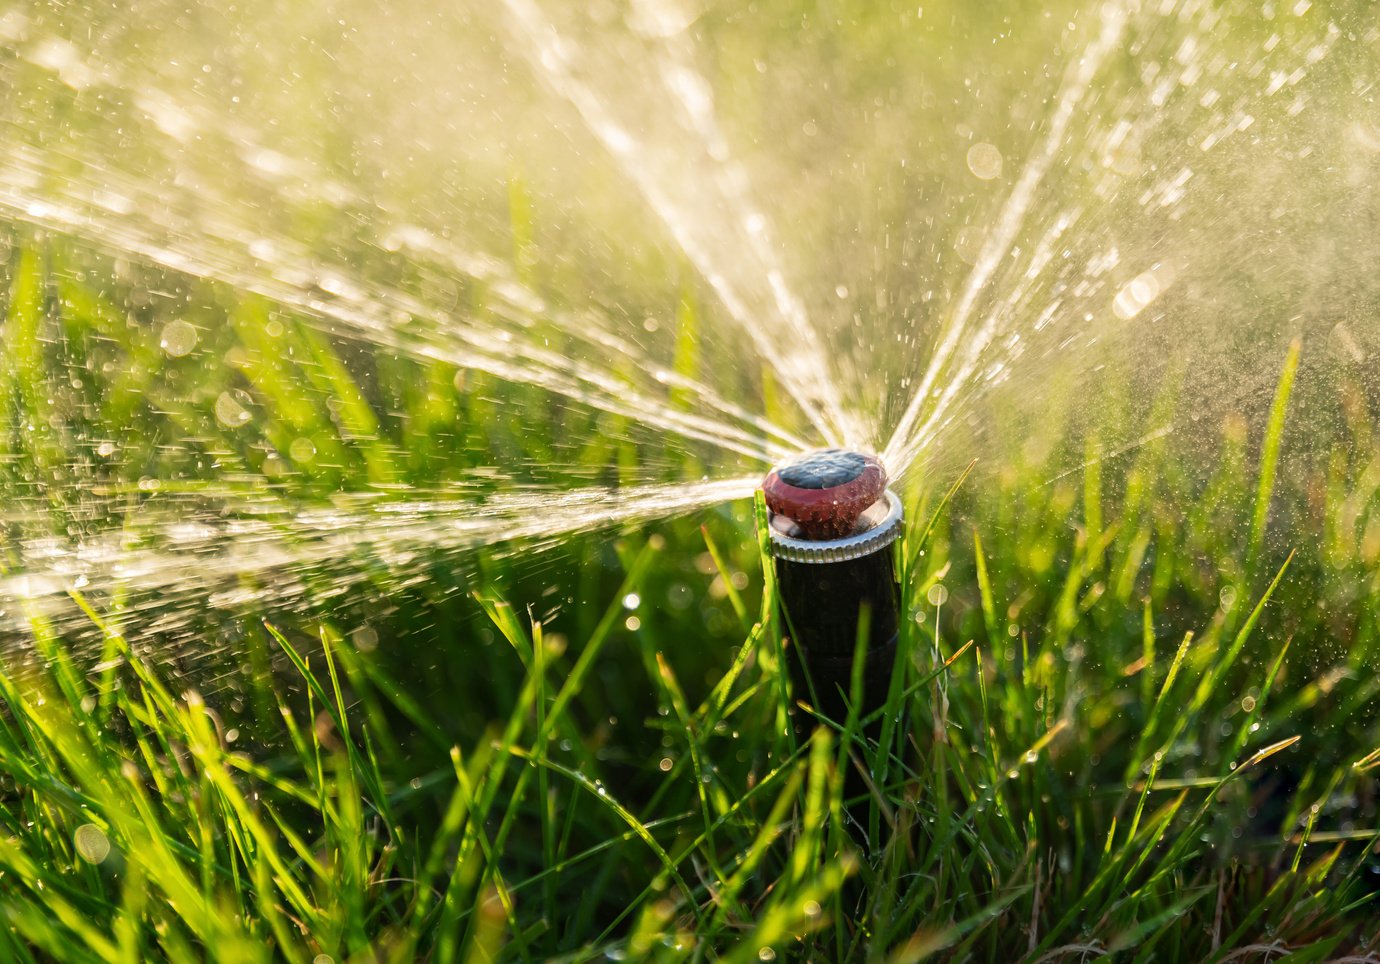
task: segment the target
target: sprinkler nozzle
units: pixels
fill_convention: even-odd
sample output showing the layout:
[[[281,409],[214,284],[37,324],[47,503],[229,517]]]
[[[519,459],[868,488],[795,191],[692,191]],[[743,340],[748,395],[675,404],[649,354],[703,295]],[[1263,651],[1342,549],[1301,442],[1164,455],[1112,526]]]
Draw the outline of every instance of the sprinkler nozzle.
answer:
[[[863,512],[879,500],[886,489],[887,477],[883,465],[876,457],[842,449],[832,448],[809,452],[783,463],[772,470],[764,480],[763,489],[767,506],[772,512],[793,522],[799,531],[796,535],[807,540],[822,540],[843,537],[853,532]]]

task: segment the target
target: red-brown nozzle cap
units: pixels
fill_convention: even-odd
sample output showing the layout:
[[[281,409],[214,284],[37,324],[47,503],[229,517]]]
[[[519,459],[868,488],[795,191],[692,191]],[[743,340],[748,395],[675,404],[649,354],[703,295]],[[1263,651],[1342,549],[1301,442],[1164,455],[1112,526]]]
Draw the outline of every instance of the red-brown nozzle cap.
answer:
[[[762,486],[768,508],[773,512],[793,520],[807,539],[820,540],[839,538],[851,534],[860,515],[883,495],[887,481],[885,469],[877,458],[848,450],[834,448],[818,450],[796,457],[778,466],[769,473]]]

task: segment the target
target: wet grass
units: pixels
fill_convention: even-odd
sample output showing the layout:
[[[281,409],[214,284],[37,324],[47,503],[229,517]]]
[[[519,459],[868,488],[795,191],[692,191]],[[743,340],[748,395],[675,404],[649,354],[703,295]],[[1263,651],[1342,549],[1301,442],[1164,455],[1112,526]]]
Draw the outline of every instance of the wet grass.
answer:
[[[1370,960],[1377,934],[1375,657],[1380,525],[1371,400],[1348,370],[1301,371],[1296,344],[1261,412],[1230,410],[1106,460],[1098,427],[1003,441],[1003,464],[921,479],[908,494],[911,529],[896,551],[906,616],[878,741],[866,739],[862,714],[795,730],[808,711],[785,681],[781,622],[746,503],[659,525],[571,539],[543,552],[411,559],[341,559],[371,575],[343,598],[325,568],[289,606],[193,612],[171,630],[136,584],[94,594],[74,585],[59,608],[5,597],[7,663],[0,684],[0,937],[6,960],[114,960],[867,959]],[[439,485],[478,466],[571,464],[607,482],[652,463],[669,479],[697,473],[701,451],[662,457],[608,423],[434,364],[359,357],[267,306],[208,288],[130,313],[127,290],[92,282],[59,240],[22,238],[8,256],[0,489],[12,502],[3,569],[22,575],[22,521],[96,527],[95,486],[129,500],[163,498],[140,480],[323,502],[340,486]],[[694,296],[680,294],[678,364],[695,376]],[[174,358],[160,341],[174,317],[198,326],[198,350]],[[1172,384],[1146,425],[1176,421]],[[1121,418],[1109,373],[1107,424]]]

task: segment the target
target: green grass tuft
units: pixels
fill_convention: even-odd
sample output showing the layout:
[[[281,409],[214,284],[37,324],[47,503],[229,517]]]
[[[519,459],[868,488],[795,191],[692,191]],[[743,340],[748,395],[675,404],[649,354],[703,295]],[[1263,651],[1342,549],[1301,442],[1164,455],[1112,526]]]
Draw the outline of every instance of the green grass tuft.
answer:
[[[1290,447],[1301,347],[1291,346],[1261,432],[1239,411],[1194,436],[1166,435],[1107,459],[1094,433],[1060,447],[997,443],[1009,459],[920,480],[906,493],[912,529],[897,554],[904,623],[885,707],[824,721],[783,673],[784,627],[761,540],[764,504],[725,506],[654,526],[572,537],[542,551],[417,555],[402,565],[361,552],[304,572],[301,593],[277,607],[272,577],[243,577],[234,588],[260,590],[242,610],[143,593],[137,582],[16,603],[0,689],[0,955],[15,961],[729,959],[1053,961],[1113,954],[1118,960],[1367,959],[1377,941],[1376,642],[1380,635],[1380,489],[1369,417],[1310,418],[1335,434],[1330,450]],[[132,505],[151,499],[139,480],[167,474],[178,499],[236,490],[325,507],[338,487],[437,486],[510,455],[515,466],[543,466],[559,438],[570,464],[625,470],[647,456],[634,439],[603,440],[597,417],[564,410],[523,437],[487,401],[481,378],[397,358],[389,378],[298,321],[251,299],[225,309],[229,324],[201,332],[206,352],[149,373],[161,316],[129,323],[64,267],[65,251],[24,242],[10,265],[0,397],[0,493],[23,493],[30,516],[98,524],[62,499],[99,470],[63,461],[75,439],[112,439],[124,458],[97,482]],[[89,398],[52,376],[57,351],[120,361],[106,390]],[[690,379],[704,367],[693,294],[679,294],[676,372]],[[194,439],[211,468],[175,478],[159,438]],[[1310,403],[1370,411],[1365,393],[1341,372]],[[221,393],[244,392],[262,416],[248,428],[216,421]],[[20,572],[22,532],[0,541],[0,568]],[[669,482],[698,470],[700,452],[660,462]],[[316,457],[280,475],[303,438]],[[513,180],[515,224],[529,202]],[[383,399],[396,376],[416,391]],[[341,594],[340,567],[361,575]],[[1089,464],[1069,475],[1068,450]]]

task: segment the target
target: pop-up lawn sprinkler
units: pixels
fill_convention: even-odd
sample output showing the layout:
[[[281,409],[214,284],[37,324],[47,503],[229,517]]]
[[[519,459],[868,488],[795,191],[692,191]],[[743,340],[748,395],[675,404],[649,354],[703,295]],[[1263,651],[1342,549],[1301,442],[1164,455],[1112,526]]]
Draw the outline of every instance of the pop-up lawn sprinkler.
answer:
[[[886,471],[877,458],[838,448],[813,451],[780,464],[768,474],[762,486],[768,510],[769,542],[789,638],[788,661],[797,697],[813,704],[823,716],[841,725],[846,718],[853,664],[862,620],[866,618],[866,656],[859,712],[864,716],[885,703],[898,635],[899,592],[891,548],[902,532],[902,509],[899,497],[887,487]]]

